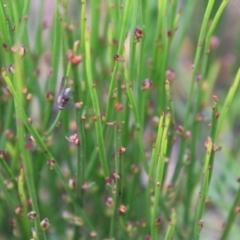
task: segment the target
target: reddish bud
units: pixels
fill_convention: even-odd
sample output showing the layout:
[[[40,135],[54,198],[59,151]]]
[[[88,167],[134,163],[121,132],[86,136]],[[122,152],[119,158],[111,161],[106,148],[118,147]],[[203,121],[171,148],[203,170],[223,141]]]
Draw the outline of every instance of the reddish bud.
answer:
[[[114,58],[113,56],[114,60],[124,62],[122,61],[126,61],[125,60],[124,56],[122,56],[118,54],[114,54]]]
[[[53,101],[54,99],[54,93],[50,91],[48,91],[45,96],[47,101]]]
[[[35,211],[32,211],[27,214],[27,215],[30,221],[34,220],[38,215]]]
[[[218,97],[215,95],[213,95],[212,98],[214,102],[218,102]]]
[[[142,39],[143,35],[143,31],[139,28],[135,28],[134,32],[134,36],[137,43],[138,42]]]
[[[55,159],[49,159],[47,162],[47,163],[51,170],[53,169],[56,163]]]
[[[23,211],[23,206],[21,205],[17,205],[19,206],[15,207],[15,212],[17,215],[21,215]]]
[[[122,215],[126,212],[127,208],[125,205],[121,204],[119,208],[119,214]]]
[[[105,179],[105,183],[108,185],[111,185],[113,183],[114,179],[111,177],[109,177]]]
[[[42,232],[43,231],[47,230],[50,226],[51,225],[48,218],[46,218],[42,220],[40,224],[41,228]]]
[[[112,207],[113,205],[113,199],[111,197],[107,197],[105,200],[105,202],[108,207]]]
[[[219,45],[220,43],[220,39],[216,36],[212,36],[211,40],[210,41],[210,48],[211,50],[215,50]]]
[[[174,70],[170,69],[168,69],[167,68],[166,72],[165,76],[166,74],[166,79],[169,80],[171,80],[175,78],[175,74]]]
[[[65,137],[68,142],[71,143],[75,143],[73,144],[78,145],[79,141],[78,135],[76,134],[74,134],[68,137],[67,136]]]
[[[70,178],[68,182],[68,184],[69,188],[73,190],[73,188],[74,190],[76,186],[76,182],[74,178]]]
[[[118,111],[122,110],[123,109],[123,105],[121,103],[117,102],[114,104],[114,108]]]
[[[125,149],[122,145],[119,150],[120,155],[121,154],[125,153],[126,149],[126,147]]]
[[[170,37],[171,37],[173,33],[171,29],[167,31],[167,36]]]
[[[152,86],[152,80],[149,78],[145,79],[142,83],[142,90],[147,90],[151,88]]]
[[[159,225],[162,221],[162,217],[160,216],[159,215],[156,219],[156,225]]]
[[[13,188],[14,186],[13,182],[12,181],[8,179],[9,180],[5,180],[4,183],[7,189],[9,189],[9,190]]]
[[[196,82],[199,83],[201,79],[201,74],[199,72],[196,76]]]
[[[12,73],[14,73],[15,69],[15,68],[14,64],[9,64],[8,67],[8,71]]]

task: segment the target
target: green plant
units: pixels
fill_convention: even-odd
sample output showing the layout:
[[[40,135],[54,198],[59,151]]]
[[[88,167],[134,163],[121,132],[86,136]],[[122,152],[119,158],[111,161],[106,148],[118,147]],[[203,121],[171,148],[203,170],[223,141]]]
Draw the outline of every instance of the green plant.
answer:
[[[35,3],[28,1],[21,2],[1,1],[0,10],[1,71],[0,134],[0,205],[3,210],[0,214],[0,238],[8,239],[183,239],[234,239],[239,233],[236,216],[239,211],[239,193],[237,164],[239,137],[233,134],[238,125],[239,105],[237,95],[240,76],[239,66],[229,65],[224,77],[230,85],[218,86],[224,65],[223,58],[217,51],[219,38],[213,35],[225,27],[224,17],[227,0],[217,3],[213,0],[196,2],[186,0],[181,8],[181,1],[92,1],[56,1],[52,3],[38,2],[38,15],[34,16]],[[44,6],[53,6],[53,19],[46,23]],[[192,26],[192,16],[199,20],[197,26]],[[193,28],[192,34],[186,31]],[[197,3],[200,11],[195,9]]]

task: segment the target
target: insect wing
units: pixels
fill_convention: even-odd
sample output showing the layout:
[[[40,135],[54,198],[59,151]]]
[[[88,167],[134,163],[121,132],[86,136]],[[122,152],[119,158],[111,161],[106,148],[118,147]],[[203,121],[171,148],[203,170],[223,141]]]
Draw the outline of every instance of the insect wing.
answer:
[[[65,94],[66,96],[65,91],[66,91],[65,86],[65,77],[63,77],[61,81],[61,83],[58,96],[57,99],[57,105],[60,110],[62,110],[64,108],[66,101],[67,100]]]

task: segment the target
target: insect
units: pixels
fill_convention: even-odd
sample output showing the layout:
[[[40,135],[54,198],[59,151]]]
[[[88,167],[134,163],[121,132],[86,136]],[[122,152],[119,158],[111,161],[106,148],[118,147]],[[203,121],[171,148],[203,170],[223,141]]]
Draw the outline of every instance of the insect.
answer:
[[[72,92],[71,88],[67,87],[66,89],[65,84],[65,77],[63,77],[62,80],[60,88],[59,94],[57,98],[57,105],[59,110],[61,110],[65,108],[69,101],[70,97],[70,96]]]

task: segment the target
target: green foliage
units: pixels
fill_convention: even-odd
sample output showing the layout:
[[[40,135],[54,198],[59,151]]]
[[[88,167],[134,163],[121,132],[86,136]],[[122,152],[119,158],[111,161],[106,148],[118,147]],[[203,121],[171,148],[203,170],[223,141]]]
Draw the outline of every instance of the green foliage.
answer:
[[[0,239],[222,239],[237,239],[240,233],[237,220],[240,197],[238,163],[240,137],[236,135],[239,115],[239,89],[240,71],[218,48],[219,40],[225,38],[224,34],[218,37],[213,34],[227,27],[227,0],[217,2],[213,0],[201,1],[194,5],[195,1],[162,0],[158,1],[49,1],[20,1],[0,1],[0,40],[2,48],[0,55],[1,74],[0,119]],[[236,41],[236,48],[229,49],[223,44],[227,54],[239,47],[236,36],[231,36],[231,42]],[[196,25],[192,18],[199,19]]]

